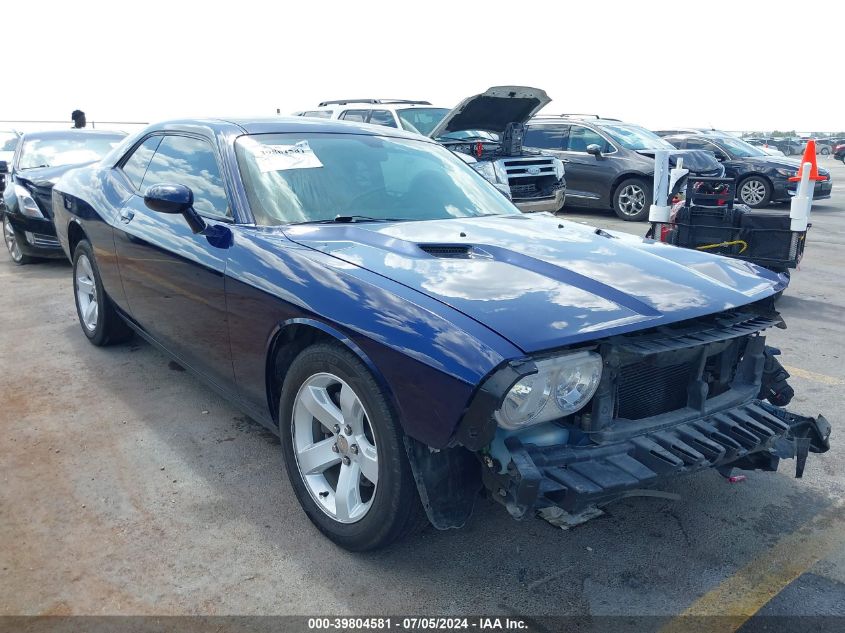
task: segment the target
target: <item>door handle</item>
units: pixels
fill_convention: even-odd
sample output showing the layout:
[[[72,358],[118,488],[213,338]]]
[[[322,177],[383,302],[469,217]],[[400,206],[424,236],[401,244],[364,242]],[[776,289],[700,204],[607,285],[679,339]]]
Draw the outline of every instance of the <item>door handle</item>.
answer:
[[[133,211],[128,209],[123,209],[120,213],[120,218],[122,223],[127,224],[132,221],[135,215]]]

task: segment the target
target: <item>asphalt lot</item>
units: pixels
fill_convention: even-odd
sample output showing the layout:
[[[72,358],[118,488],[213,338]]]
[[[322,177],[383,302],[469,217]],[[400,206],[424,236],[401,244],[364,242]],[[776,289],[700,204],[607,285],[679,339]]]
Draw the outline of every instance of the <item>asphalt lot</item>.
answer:
[[[481,500],[469,525],[461,531],[429,531],[384,551],[363,555],[344,552],[321,536],[300,509],[283,472],[278,440],[141,340],[111,349],[93,348],[80,332],[72,300],[70,267],[59,260],[18,268],[0,254],[0,571],[0,614],[488,614],[661,615],[731,613],[845,614],[845,523],[841,504],[845,495],[845,438],[843,386],[845,382],[845,165],[822,159],[834,174],[834,198],[815,204],[805,258],[779,306],[790,328],[771,332],[769,341],[782,348],[797,394],[792,408],[808,414],[825,413],[834,426],[832,451],[810,459],[803,480],[792,478],[793,462],[785,462],[779,473],[749,473],[746,482],[730,484],[714,472],[697,473],[666,488],[682,499],[633,498],[611,506],[606,515],[569,532],[538,520],[514,522],[499,505]],[[563,217],[643,234],[647,225],[625,223],[604,212],[566,212]]]

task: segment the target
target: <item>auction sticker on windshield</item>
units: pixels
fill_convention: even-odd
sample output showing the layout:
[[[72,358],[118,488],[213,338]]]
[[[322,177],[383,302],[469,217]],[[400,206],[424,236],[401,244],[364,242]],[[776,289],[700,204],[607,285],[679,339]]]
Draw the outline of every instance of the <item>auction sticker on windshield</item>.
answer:
[[[278,171],[298,169],[317,168],[324,167],[311,148],[307,140],[303,140],[291,145],[262,145],[250,147],[256,158],[257,165],[262,173],[273,171]]]

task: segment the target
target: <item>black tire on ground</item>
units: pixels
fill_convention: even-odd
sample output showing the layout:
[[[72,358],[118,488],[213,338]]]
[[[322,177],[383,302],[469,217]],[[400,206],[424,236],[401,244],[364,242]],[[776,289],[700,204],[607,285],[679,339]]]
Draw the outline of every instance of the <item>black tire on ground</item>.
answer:
[[[613,193],[612,203],[614,211],[618,217],[626,221],[644,221],[648,216],[652,198],[652,184],[648,179],[634,177],[624,180],[617,186]]]
[[[819,151],[820,154],[823,155],[829,155],[830,153],[830,149],[826,146],[822,146]]]
[[[307,516],[322,533],[341,547],[353,551],[374,550],[388,545],[422,528],[428,523],[411,470],[404,444],[404,435],[398,420],[381,389],[365,365],[353,354],[341,345],[332,343],[318,343],[302,351],[291,364],[284,380],[279,408],[280,434],[285,466],[292,487]],[[339,378],[351,388],[362,404],[373,435],[377,452],[378,480],[370,507],[362,517],[353,522],[342,522],[331,516],[316,503],[304,480],[297,461],[294,432],[294,407],[301,387],[316,375],[327,373]]]
[[[11,261],[17,265],[25,265],[33,262],[34,258],[23,253],[20,248],[20,237],[11,224],[5,214],[3,214],[2,225],[3,236]]]
[[[771,200],[772,192],[772,187],[768,180],[760,176],[750,176],[738,182],[737,191],[737,197],[740,202],[752,208],[762,208],[768,206]]]
[[[132,337],[133,332],[117,312],[103,287],[99,271],[91,245],[87,240],[82,240],[77,244],[73,254],[73,286],[74,298],[81,329],[91,343],[97,346],[105,346],[125,341]],[[80,262],[84,260],[88,262],[93,283],[92,295],[96,301],[97,307],[96,321],[90,329],[86,324],[80,303],[81,299],[79,295],[81,268]]]

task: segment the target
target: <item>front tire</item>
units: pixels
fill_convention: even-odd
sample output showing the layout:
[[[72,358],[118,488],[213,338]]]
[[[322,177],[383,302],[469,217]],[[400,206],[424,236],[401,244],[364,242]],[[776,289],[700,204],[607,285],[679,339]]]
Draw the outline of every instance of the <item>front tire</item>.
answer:
[[[5,213],[3,216],[3,230],[4,240],[12,262],[18,265],[24,265],[32,262],[33,258],[23,253],[19,242],[19,238]]]
[[[760,208],[765,207],[771,202],[772,188],[769,182],[764,178],[756,176],[751,176],[741,181],[737,190],[737,196],[740,202],[752,208]]]
[[[381,389],[365,366],[356,356],[338,344],[320,343],[307,348],[291,363],[283,384],[279,413],[281,442],[287,474],[296,495],[308,517],[323,534],[340,546],[351,551],[365,551],[383,547],[405,536],[425,523],[425,516],[404,447],[403,433],[397,419]]]
[[[81,240],[74,250],[73,263],[74,296],[78,316],[83,332],[92,344],[100,346],[121,342],[131,337],[132,332],[116,311],[104,289],[91,245],[87,240]]]
[[[613,195],[613,208],[617,216],[626,221],[644,221],[648,215],[650,203],[652,199],[652,185],[646,180],[639,178],[631,178],[623,181],[616,188]]]
[[[830,154],[830,150],[828,147],[824,146],[822,146],[819,152],[820,154],[825,156]]]

